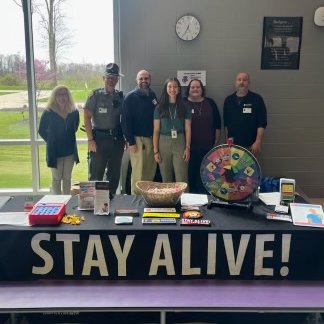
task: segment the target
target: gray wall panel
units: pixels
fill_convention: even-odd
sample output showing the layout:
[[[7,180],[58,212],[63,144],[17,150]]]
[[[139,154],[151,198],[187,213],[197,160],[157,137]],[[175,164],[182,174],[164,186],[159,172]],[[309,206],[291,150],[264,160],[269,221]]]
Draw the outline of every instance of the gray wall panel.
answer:
[[[268,109],[269,121],[260,158],[264,175],[277,175],[294,178],[306,193],[314,197],[324,196],[324,172],[321,167],[324,161],[324,73],[323,68],[324,46],[324,27],[318,27],[313,24],[313,16],[316,8],[324,5],[323,0],[222,0],[131,0],[119,0],[120,8],[120,42],[122,71],[126,75],[122,82],[122,87],[125,93],[135,86],[134,80],[138,69],[146,68],[150,70],[153,78],[152,87],[159,96],[163,82],[167,77],[176,75],[177,70],[207,70],[207,94],[215,99],[222,115],[222,107],[225,97],[234,91],[233,81],[237,72],[245,70],[251,74],[251,90],[259,93],[263,96]],[[263,20],[264,16],[303,16],[303,29],[300,64],[299,70],[260,70]],[[175,34],[175,23],[177,18],[188,13],[196,15],[201,21],[201,33],[197,39],[189,43],[179,40]]]

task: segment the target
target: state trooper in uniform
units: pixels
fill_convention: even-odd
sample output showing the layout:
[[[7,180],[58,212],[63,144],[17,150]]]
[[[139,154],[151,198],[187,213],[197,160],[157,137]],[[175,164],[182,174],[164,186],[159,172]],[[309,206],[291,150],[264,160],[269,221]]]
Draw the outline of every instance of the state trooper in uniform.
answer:
[[[125,143],[121,127],[121,115],[122,111],[123,95],[122,91],[117,91],[115,88],[120,76],[118,64],[111,63],[106,66],[105,73],[103,77],[104,84],[104,88],[99,88],[93,91],[87,100],[84,109],[84,118],[85,128],[88,140],[89,164],[89,180],[95,180],[102,181],[104,177],[105,171],[107,169],[106,179],[109,183],[110,194],[115,194],[119,183],[121,162],[124,150]]]

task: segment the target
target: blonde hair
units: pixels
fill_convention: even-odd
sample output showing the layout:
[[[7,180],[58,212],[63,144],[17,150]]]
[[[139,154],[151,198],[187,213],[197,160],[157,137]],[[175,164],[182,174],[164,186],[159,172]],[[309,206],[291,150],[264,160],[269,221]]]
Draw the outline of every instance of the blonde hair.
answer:
[[[67,86],[63,85],[58,85],[53,89],[48,101],[46,108],[48,110],[52,110],[58,113],[59,109],[58,105],[56,101],[57,93],[61,90],[65,90],[67,93],[68,99],[67,108],[67,112],[71,112],[75,110],[75,104],[70,91]]]

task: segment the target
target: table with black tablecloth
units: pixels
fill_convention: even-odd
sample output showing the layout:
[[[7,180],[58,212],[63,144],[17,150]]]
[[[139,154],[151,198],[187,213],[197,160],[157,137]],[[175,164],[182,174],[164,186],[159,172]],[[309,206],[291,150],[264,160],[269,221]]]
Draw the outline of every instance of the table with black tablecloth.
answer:
[[[112,323],[120,321],[136,323],[149,322],[171,323],[185,319],[224,323],[237,322],[248,323],[252,322],[301,323],[309,312],[315,317],[324,311],[324,282],[322,248],[324,237],[322,229],[295,226],[290,223],[265,220],[265,215],[271,209],[259,202],[251,210],[214,207],[210,209],[202,206],[203,218],[211,220],[211,227],[181,227],[179,222],[175,225],[142,225],[140,216],[134,218],[134,225],[115,225],[113,213],[116,208],[137,208],[142,212],[146,205],[142,198],[137,196],[115,196],[111,201],[109,216],[94,216],[93,212],[77,211],[77,197],[72,198],[67,207],[67,213],[84,216],[85,220],[79,225],[61,224],[57,226],[0,226],[0,313],[11,313],[11,323],[19,323],[19,313],[25,313],[26,318],[43,322],[97,322]],[[0,211],[21,211],[26,197],[14,197]]]
[[[266,220],[265,215],[270,209],[260,202],[254,204],[250,210],[242,209],[214,207],[210,209],[202,206],[203,218],[211,220],[211,227],[195,226],[180,226],[179,221],[174,225],[143,225],[141,216],[135,217],[132,225],[115,225],[114,220],[114,209],[119,208],[138,208],[141,213],[146,205],[141,196],[116,195],[110,202],[110,215],[104,216],[94,215],[92,211],[77,211],[77,197],[72,197],[67,206],[67,213],[84,216],[85,220],[80,225],[62,224],[55,226],[0,226],[0,280],[63,279],[99,279],[103,280],[118,279],[126,280],[169,279],[195,279],[312,280],[324,280],[324,260],[322,250],[324,243],[323,229],[295,226],[291,223]],[[0,211],[22,211],[25,198],[17,196],[6,204]]]

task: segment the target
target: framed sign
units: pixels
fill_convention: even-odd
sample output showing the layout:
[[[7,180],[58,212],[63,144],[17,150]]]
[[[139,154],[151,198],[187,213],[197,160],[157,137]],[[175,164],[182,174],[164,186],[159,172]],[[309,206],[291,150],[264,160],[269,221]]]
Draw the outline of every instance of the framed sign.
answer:
[[[261,63],[261,69],[299,69],[300,52],[302,33],[302,27],[303,17],[264,17],[263,26],[262,52]]]
[[[183,71],[184,70],[181,70],[177,71],[177,77],[180,82],[181,86],[188,86],[189,82],[193,79],[196,79],[201,80],[201,81],[205,87],[206,85],[206,71],[200,70],[195,70],[187,71],[189,70]]]

